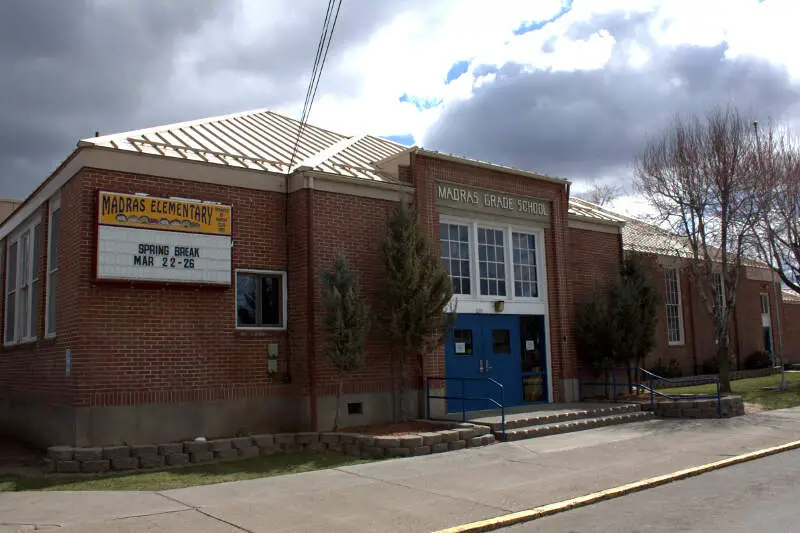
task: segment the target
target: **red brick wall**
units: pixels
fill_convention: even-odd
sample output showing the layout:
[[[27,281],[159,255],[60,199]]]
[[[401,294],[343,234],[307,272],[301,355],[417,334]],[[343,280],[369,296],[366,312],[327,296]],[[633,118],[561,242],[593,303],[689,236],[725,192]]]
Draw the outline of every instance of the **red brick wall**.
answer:
[[[781,318],[781,323],[783,330],[783,347],[786,361],[792,363],[800,363],[800,303],[791,303],[785,302],[783,306]]]
[[[545,231],[545,255],[547,267],[551,346],[553,366],[553,379],[554,397],[557,401],[561,396],[560,379],[577,377],[577,369],[571,332],[572,322],[571,312],[572,306],[567,274],[567,263],[565,249],[567,242],[567,220],[568,198],[564,185],[513,174],[475,167],[415,154],[412,158],[412,179],[415,186],[416,202],[419,207],[421,223],[428,229],[432,242],[438,242],[438,226],[439,216],[436,204],[436,182],[440,180],[463,185],[495,190],[518,195],[536,197],[553,202],[550,220],[551,227]],[[426,375],[443,375],[445,370],[444,351],[442,347],[429,360],[424,371]]]
[[[363,298],[370,308],[373,320],[366,346],[363,370],[345,375],[345,393],[383,392],[392,390],[390,346],[379,320],[385,285],[385,275],[382,260],[382,244],[386,235],[389,219],[396,205],[394,202],[321,191],[313,191],[314,246],[314,303],[317,336],[316,355],[316,391],[318,395],[335,395],[338,382],[338,371],[330,364],[325,353],[324,320],[325,316],[321,298],[320,271],[331,269],[337,253],[343,253],[351,269],[358,278]]]
[[[96,200],[99,188],[124,193],[144,192],[152,195],[190,197],[233,205],[233,241],[232,258],[234,268],[286,270],[284,211],[285,200],[283,194],[101,170],[85,169],[68,183],[62,196],[62,266],[59,292],[57,346],[68,342],[72,350],[72,380],[77,384],[74,402],[76,406],[131,404],[224,399],[287,394],[290,388],[267,374],[267,343],[279,342],[280,367],[285,369],[287,353],[286,334],[282,332],[244,332],[235,330],[235,287],[219,288],[94,283],[92,277],[95,260]]]
[[[41,242],[39,258],[40,288],[36,304],[38,317],[36,336],[38,341],[4,348],[0,342],[0,399],[6,398],[14,402],[34,401],[41,404],[68,405],[72,402],[73,383],[71,378],[66,377],[66,348],[74,342],[79,322],[72,313],[75,307],[59,304],[57,322],[61,335],[54,339],[44,339],[49,210],[49,206],[46,202],[38,212],[41,217]],[[2,268],[2,280],[3,290],[0,296],[0,314],[2,314],[0,339],[5,339],[5,285],[7,261],[6,251],[3,255]],[[79,216],[78,211],[69,214],[62,211],[61,225],[62,247],[64,251],[63,236],[73,234],[74,230],[71,226]],[[62,277],[59,293],[75,294],[78,288],[73,281]],[[62,193],[62,202],[71,200],[75,196],[76,186],[66,186]],[[61,255],[62,269],[77,258]]]

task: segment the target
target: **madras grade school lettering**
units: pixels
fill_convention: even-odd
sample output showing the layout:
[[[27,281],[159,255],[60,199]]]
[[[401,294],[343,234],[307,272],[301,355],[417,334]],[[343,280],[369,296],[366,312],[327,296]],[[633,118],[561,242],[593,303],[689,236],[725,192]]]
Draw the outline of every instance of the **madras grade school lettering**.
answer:
[[[438,183],[437,188],[437,200],[442,203],[454,203],[466,207],[473,207],[485,211],[492,211],[500,213],[506,212],[543,217],[548,215],[548,210],[545,203],[532,199],[496,192],[476,190],[461,186]]]

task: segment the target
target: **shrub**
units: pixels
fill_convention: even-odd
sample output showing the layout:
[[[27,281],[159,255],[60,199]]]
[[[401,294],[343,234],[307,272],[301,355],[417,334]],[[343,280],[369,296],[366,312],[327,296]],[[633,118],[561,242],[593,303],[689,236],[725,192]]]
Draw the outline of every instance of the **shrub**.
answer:
[[[752,370],[772,367],[772,358],[768,352],[757,350],[748,355],[743,362],[743,368],[746,370]]]
[[[682,371],[680,366],[676,359],[670,359],[669,364],[664,364],[663,360],[660,357],[649,371],[659,376],[666,378],[677,378],[682,376]]]
[[[703,362],[700,366],[699,370],[699,374],[719,374],[719,363],[715,357],[712,357]]]

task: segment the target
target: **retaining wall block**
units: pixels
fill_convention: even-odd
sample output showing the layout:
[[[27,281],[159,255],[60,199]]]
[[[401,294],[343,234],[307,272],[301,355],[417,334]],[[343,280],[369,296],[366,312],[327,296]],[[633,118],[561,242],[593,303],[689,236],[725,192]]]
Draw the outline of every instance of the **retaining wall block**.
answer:
[[[280,447],[293,446],[296,444],[295,435],[293,434],[283,433],[285,434],[278,434],[274,435],[274,440],[276,444],[282,446]]]
[[[357,438],[361,435],[350,433],[339,433],[339,442],[345,445],[349,444],[353,444],[357,442]]]
[[[394,447],[392,448],[387,448],[386,453],[387,457],[407,457],[411,455],[411,451],[409,448],[401,447]]]
[[[130,447],[131,452],[131,456],[136,457],[154,457],[158,455],[158,447],[155,445],[134,445]]]
[[[183,443],[184,453],[192,454],[193,453],[203,453],[209,451],[209,443],[205,441],[187,441]]]
[[[158,445],[158,451],[159,455],[165,456],[174,455],[178,455],[183,454],[183,448],[182,444],[174,443],[167,443]],[[188,461],[188,455],[187,458]]]
[[[167,465],[172,466],[181,466],[185,465],[189,463],[189,455],[184,453],[173,453],[165,456],[165,461]]]
[[[399,437],[385,436],[379,436],[375,438],[375,445],[384,448],[396,448],[401,446],[401,440]]]
[[[301,445],[306,445],[319,442],[319,434],[314,432],[304,432],[296,434],[296,442]]]
[[[80,472],[80,462],[76,460],[67,460],[63,461],[56,461],[56,471],[60,473],[76,473]]]
[[[412,450],[412,455],[416,456],[427,455],[431,453],[431,446],[422,445],[417,447]]]
[[[449,449],[448,443],[442,442],[431,445],[431,449],[432,453],[440,453],[448,451]]]
[[[483,441],[481,436],[477,436],[470,439],[469,438],[468,445],[470,447],[478,447],[483,445]]]
[[[349,444],[345,446],[345,453],[350,456],[352,456],[359,457],[361,453],[361,448],[356,444]]]
[[[254,445],[260,448],[274,447],[275,441],[274,436],[270,434],[271,435],[257,435],[250,437]]]
[[[98,447],[87,447],[85,448],[76,448],[73,455],[73,459],[76,461],[86,461],[99,460],[103,459],[102,454],[102,448]]]
[[[165,457],[157,455],[155,456],[143,456],[139,457],[140,468],[144,469],[163,468],[165,464]]]
[[[374,446],[362,448],[361,453],[361,457],[368,459],[379,459],[385,457],[385,449],[380,447]]]
[[[102,458],[105,459],[122,458],[131,456],[131,449],[127,446],[115,446],[113,447],[104,447],[102,450]]]
[[[474,428],[474,435],[477,436],[482,436],[490,433],[490,429],[488,426],[480,425],[476,425]]]
[[[213,453],[214,459],[221,460],[229,460],[234,459],[238,457],[238,451],[231,448],[230,449],[224,450],[214,451]]]
[[[244,458],[250,458],[259,456],[260,452],[258,447],[250,445],[246,447],[238,448],[237,450],[238,456]]]
[[[109,471],[110,467],[110,462],[108,459],[102,460],[83,461],[81,464],[81,471],[85,473],[98,473],[105,472]]]
[[[239,450],[239,449],[248,448],[252,446],[252,439],[249,437],[242,437],[240,438],[235,438],[231,439],[231,444],[233,448]]]
[[[462,429],[458,430],[459,440],[465,440],[465,441],[470,439],[476,435],[474,429],[470,428],[471,429]]]
[[[339,435],[336,433],[320,433],[320,441],[325,444],[335,444],[339,443]]]
[[[205,451],[201,452],[189,453],[190,461],[192,463],[207,463],[213,461],[214,456],[213,452],[209,451]]]
[[[457,441],[452,441],[448,443],[448,446],[450,450],[458,450],[466,448],[467,442],[464,440],[455,440]]]
[[[423,445],[423,437],[414,435],[412,436],[404,436],[400,439],[402,447],[406,447],[412,449],[419,447]]]
[[[369,435],[360,435],[356,437],[355,443],[362,447],[372,447],[376,446],[375,436]]]
[[[209,451],[214,452],[227,450],[231,450],[233,448],[232,439],[216,439],[209,441]]]
[[[452,442],[460,440],[459,437],[459,430],[447,430],[440,433],[443,442]]]
[[[74,448],[67,446],[52,446],[47,449],[47,457],[56,461],[69,461],[73,460],[74,454]]]
[[[139,465],[139,459],[132,457],[116,457],[111,459],[111,466],[113,470],[121,471],[138,469]]]
[[[424,433],[420,434],[423,440],[423,445],[431,446],[442,442],[442,438],[441,434],[437,433]]]
[[[328,450],[337,453],[343,453],[344,451],[344,445],[340,443],[328,443],[330,444],[326,444]]]

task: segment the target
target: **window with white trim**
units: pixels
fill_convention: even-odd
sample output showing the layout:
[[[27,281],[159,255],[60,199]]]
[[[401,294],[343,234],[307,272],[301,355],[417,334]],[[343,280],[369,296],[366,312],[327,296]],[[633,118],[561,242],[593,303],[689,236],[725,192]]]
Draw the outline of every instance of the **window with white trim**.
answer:
[[[538,297],[538,284],[536,254],[536,236],[528,233],[512,232],[512,239],[513,264],[514,272],[514,296],[523,298]]]
[[[505,250],[505,231],[498,229],[478,227],[478,239],[477,237],[480,294],[486,296],[506,296]]]
[[[764,293],[760,293],[761,311],[761,315],[769,315],[770,313],[769,299],[768,294]]]
[[[56,312],[57,292],[59,277],[59,265],[60,219],[60,202],[57,200],[51,202],[49,221],[48,254],[47,271],[46,294],[45,336],[53,336],[56,332]]]
[[[37,335],[40,294],[40,273],[41,223],[37,218],[8,239],[6,273],[6,307],[5,343],[10,344],[35,340]]]
[[[236,327],[244,329],[256,328],[265,329],[284,329],[286,325],[286,280],[284,272],[248,270],[236,270]]]
[[[677,268],[671,267],[664,267],[665,285],[665,298],[667,330],[668,343],[672,345],[683,344],[683,334],[684,336],[680,284]]]
[[[468,225],[445,223],[440,223],[440,247],[441,259],[445,268],[450,275],[453,287],[453,294],[460,295],[471,295],[470,243]]]

